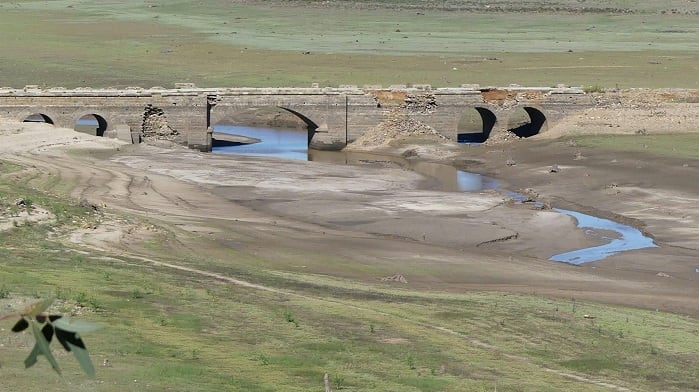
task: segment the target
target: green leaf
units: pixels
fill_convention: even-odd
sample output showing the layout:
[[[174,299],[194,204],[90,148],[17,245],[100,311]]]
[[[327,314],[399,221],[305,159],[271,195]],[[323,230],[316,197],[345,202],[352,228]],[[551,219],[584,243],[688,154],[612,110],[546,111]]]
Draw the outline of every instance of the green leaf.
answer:
[[[28,368],[32,366],[37,363],[38,359],[37,358],[39,354],[40,356],[41,351],[37,342],[35,344],[32,350],[29,355],[25,360],[24,362],[25,366],[25,368]]]
[[[63,317],[52,322],[54,326],[68,332],[81,333],[92,332],[102,328],[103,326],[100,324],[90,322],[76,319],[71,319],[67,317]]]
[[[82,368],[89,377],[94,377],[95,371],[87,350],[83,348],[74,345],[67,341],[67,344],[71,349],[76,359]]]
[[[42,332],[38,326],[35,322],[31,322],[32,332],[33,332],[36,343],[32,351],[29,356],[25,361],[25,366],[29,367],[36,363],[37,359],[35,358],[39,355],[44,355],[47,359],[51,365],[54,370],[59,374],[61,374],[60,368],[55,358],[52,354],[49,345]],[[35,350],[38,351],[35,355]],[[27,363],[31,363],[28,366]]]
[[[50,298],[45,300],[33,303],[24,308],[20,313],[23,316],[31,319],[43,312],[53,303],[54,299]]]

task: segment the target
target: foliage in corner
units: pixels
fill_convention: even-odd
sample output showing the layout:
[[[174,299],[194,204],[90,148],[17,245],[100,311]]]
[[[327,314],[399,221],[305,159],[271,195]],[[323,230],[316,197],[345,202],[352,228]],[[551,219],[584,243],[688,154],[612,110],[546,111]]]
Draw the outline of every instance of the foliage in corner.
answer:
[[[95,372],[94,368],[85,345],[79,334],[94,331],[101,328],[100,325],[84,321],[70,319],[61,315],[50,315],[46,311],[53,302],[52,298],[28,305],[20,312],[2,316],[0,320],[18,316],[20,318],[12,328],[12,332],[21,332],[30,327],[35,339],[35,345],[24,362],[26,369],[36,364],[40,355],[44,355],[55,371],[61,375],[60,368],[50,349],[50,344],[54,336],[66,351],[72,352],[83,370],[90,376],[94,376]]]

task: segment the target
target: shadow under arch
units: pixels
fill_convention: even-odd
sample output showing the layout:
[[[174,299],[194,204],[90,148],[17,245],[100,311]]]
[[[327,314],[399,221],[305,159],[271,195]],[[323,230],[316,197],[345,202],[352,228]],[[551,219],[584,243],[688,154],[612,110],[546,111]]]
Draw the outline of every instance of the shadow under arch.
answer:
[[[304,115],[296,111],[289,108],[278,106],[278,108],[286,111],[294,115],[303,121],[306,125],[306,129],[308,133],[308,144],[310,145],[312,139],[318,127],[316,123]]]
[[[34,113],[25,117],[22,121],[23,122],[40,123],[45,123],[53,125],[55,125],[55,124],[52,118],[45,114],[41,113]]]
[[[284,106],[272,105],[251,106],[242,108],[213,105],[210,104],[207,114],[207,123],[209,128],[213,130],[215,137],[217,132],[217,128],[221,126],[235,126],[272,129],[293,129],[307,132],[306,143],[309,145],[319,126],[316,122],[298,111]]]
[[[467,112],[462,117],[459,122],[457,133],[457,141],[460,143],[483,143],[488,139],[497,121],[496,115],[490,110],[484,107],[476,107],[472,109],[476,110],[480,118],[480,131],[476,131],[478,125],[474,123],[473,119],[470,119],[471,124],[466,124],[470,120]],[[464,128],[469,128],[474,132],[460,132],[464,130]]]
[[[526,138],[536,135],[541,132],[545,125],[547,120],[546,117],[542,111],[536,108],[527,106],[521,108],[526,113],[518,116],[516,113],[510,117],[508,131],[514,133],[517,137]]]
[[[74,124],[74,128],[76,131],[83,132],[97,136],[104,136],[108,126],[108,124],[105,118],[98,114],[93,113],[89,113],[83,115],[76,120]]]

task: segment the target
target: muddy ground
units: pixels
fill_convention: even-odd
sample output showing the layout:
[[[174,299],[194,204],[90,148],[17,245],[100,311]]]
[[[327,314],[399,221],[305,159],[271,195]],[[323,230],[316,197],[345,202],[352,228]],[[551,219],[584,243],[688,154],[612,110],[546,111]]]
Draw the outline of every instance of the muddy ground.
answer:
[[[433,190],[436,181],[383,158],[363,158],[351,165],[214,155],[183,149],[143,145],[133,146],[44,125],[1,122],[2,159],[19,163],[32,171],[59,176],[76,185],[70,197],[86,200],[108,212],[108,216],[135,215],[159,224],[170,225],[269,261],[274,269],[333,275],[371,283],[380,282],[382,277],[400,274],[407,282],[410,288],[446,291],[502,291],[586,299],[699,315],[698,293],[699,263],[699,182],[694,181],[699,160],[656,158],[636,153],[612,153],[582,147],[546,136],[476,147],[405,145],[382,151],[399,154],[412,150],[409,160],[440,160],[468,170],[497,178],[505,189],[528,192],[549,206],[573,209],[623,221],[643,230],[654,238],[658,248],[626,252],[579,267],[547,260],[554,254],[597,244],[599,240],[578,229],[573,218],[528,204],[516,204],[497,191],[463,193]],[[147,237],[149,229],[115,218],[105,219],[100,227],[83,229],[73,234],[72,241],[106,250],[139,254],[145,252],[138,240]],[[198,247],[186,238],[179,246]],[[558,172],[550,172],[551,165],[558,165]]]

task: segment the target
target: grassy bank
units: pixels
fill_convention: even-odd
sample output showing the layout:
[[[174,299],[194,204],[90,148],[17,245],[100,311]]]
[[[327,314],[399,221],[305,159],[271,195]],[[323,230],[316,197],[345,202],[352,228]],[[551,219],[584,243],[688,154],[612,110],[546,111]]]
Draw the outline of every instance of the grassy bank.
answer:
[[[401,2],[384,2],[366,7],[362,2],[339,2],[337,6],[318,5],[314,2],[265,3],[189,2],[146,3],[134,1],[115,2],[27,1],[1,5],[0,24],[3,85],[21,87],[26,84],[53,86],[171,86],[175,82],[192,82],[202,86],[294,86],[356,84],[431,84],[439,87],[475,83],[486,85],[598,85],[606,87],[699,87],[686,76],[697,73],[699,32],[696,27],[698,15],[661,14],[658,3],[649,1],[629,7],[638,13],[591,12],[513,11],[489,12],[430,3],[426,8],[396,7]]]
[[[611,151],[618,151],[642,153],[669,158],[695,158],[699,157],[699,135],[692,133],[683,133],[679,134],[666,134],[636,135],[581,135],[574,138],[576,144],[582,147],[586,147]]]
[[[207,240],[154,221],[81,207],[61,195],[69,190],[58,178],[4,163],[0,186],[4,209],[19,196],[56,214],[55,223],[18,225],[0,236],[0,279],[5,303],[17,303],[49,296],[58,298],[57,311],[105,324],[105,329],[83,336],[98,368],[96,379],[86,379],[68,354],[57,356],[66,373],[63,380],[54,375],[43,358],[37,368],[23,370],[22,362],[31,344],[30,336],[9,333],[10,321],[2,325],[2,387],[9,390],[43,390],[48,382],[54,390],[122,390],[127,389],[176,390],[305,391],[322,389],[323,374],[328,372],[334,390],[377,391],[485,391],[606,390],[601,381],[639,390],[687,390],[699,382],[692,366],[699,358],[698,320],[672,314],[596,304],[583,301],[497,293],[449,294],[414,290],[401,285],[360,283],[322,275],[282,272],[274,267],[278,261],[231,249],[202,251]],[[141,252],[123,254],[84,248],[69,241],[71,232],[112,220],[149,227],[154,234],[128,246]],[[257,289],[232,283],[231,277],[261,285]],[[151,259],[169,264],[154,264],[140,255],[158,254]],[[167,265],[193,267],[187,272]],[[199,242],[196,252],[186,245]],[[216,272],[221,278],[213,279],[209,272]]]

